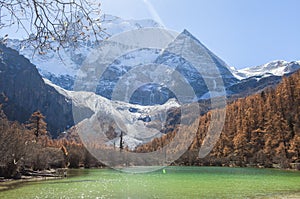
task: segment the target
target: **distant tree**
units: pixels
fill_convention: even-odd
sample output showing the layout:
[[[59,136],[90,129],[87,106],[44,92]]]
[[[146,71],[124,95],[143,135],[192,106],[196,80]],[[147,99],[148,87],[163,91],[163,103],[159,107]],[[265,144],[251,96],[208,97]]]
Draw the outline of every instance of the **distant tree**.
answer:
[[[7,118],[3,110],[2,109],[2,104],[0,104],[0,119],[7,119]]]
[[[63,144],[60,149],[63,153],[64,161],[63,165],[66,169],[69,165],[69,159],[68,161],[69,154],[65,146]]]
[[[123,134],[123,131],[121,131],[120,138],[120,143],[119,146],[121,152],[124,148]]]
[[[41,53],[45,53],[46,50],[50,49],[55,50],[59,50],[59,48],[78,41],[88,39],[93,36],[95,41],[103,37],[103,30],[101,29],[100,12],[100,3],[87,0],[6,0],[0,0],[0,29],[8,27],[14,26],[19,30],[25,31],[28,37],[28,41]],[[7,34],[6,37],[10,35]]]
[[[300,162],[300,133],[299,131],[299,135],[295,135],[291,142],[289,152],[290,152],[292,156],[292,160],[296,162]]]
[[[29,122],[26,126],[32,131],[36,138],[37,139],[42,136],[45,136],[47,133],[47,125],[45,121],[44,122],[45,116],[39,111],[35,111],[31,116],[29,120]]]
[[[247,133],[245,131],[241,130],[239,130],[233,140],[234,146],[234,151],[235,157],[236,155],[241,162],[242,162],[246,161],[246,157],[248,152],[247,149],[248,144],[247,141]]]

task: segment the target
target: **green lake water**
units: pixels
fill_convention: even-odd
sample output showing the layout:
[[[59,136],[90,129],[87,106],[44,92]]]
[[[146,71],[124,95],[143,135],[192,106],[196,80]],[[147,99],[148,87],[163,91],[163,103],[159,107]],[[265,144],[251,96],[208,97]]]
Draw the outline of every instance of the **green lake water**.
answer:
[[[95,169],[69,170],[69,177],[64,179],[33,182],[19,183],[16,187],[0,192],[0,199],[26,198],[30,199],[47,198],[51,199],[60,198],[92,198],[96,199],[105,198],[140,198],[138,199],[147,198],[300,198],[300,172],[294,171],[286,171],[271,169],[239,168],[199,167],[167,167],[164,172],[161,170],[155,172],[142,174],[130,174],[108,169]]]

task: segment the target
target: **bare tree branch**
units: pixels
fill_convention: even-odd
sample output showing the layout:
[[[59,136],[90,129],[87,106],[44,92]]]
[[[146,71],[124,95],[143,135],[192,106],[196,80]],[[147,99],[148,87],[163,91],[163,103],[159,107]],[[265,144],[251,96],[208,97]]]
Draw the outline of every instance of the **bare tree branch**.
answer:
[[[80,41],[91,40],[97,42],[108,35],[101,29],[100,7],[100,3],[93,3],[88,0],[0,0],[0,29],[12,26],[16,26],[18,30],[24,30],[28,37],[29,38],[25,41],[34,46],[34,47],[40,54],[44,54],[48,50],[59,51],[60,48],[64,48],[71,45],[73,46]]]

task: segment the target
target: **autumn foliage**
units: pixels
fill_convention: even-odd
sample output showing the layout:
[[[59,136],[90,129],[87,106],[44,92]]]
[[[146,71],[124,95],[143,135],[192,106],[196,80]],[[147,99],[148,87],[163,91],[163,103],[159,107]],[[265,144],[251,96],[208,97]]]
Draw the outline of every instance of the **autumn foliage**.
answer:
[[[236,100],[227,105],[226,110],[226,120],[220,138],[211,153],[203,159],[198,158],[198,152],[206,136],[211,120],[211,111],[201,116],[198,129],[197,134],[188,151],[178,160],[173,164],[188,165],[198,165],[253,166],[270,167],[274,166],[285,167],[289,167],[290,163],[300,163],[300,70],[298,72],[289,77],[284,77],[281,83],[275,88],[270,88],[254,95]],[[156,138],[151,143],[145,144],[137,148],[136,152],[141,152],[154,151],[167,144],[176,133],[176,129],[160,139]],[[185,131],[186,135],[190,132]],[[221,110],[212,110],[216,112]]]
[[[0,106],[0,143],[1,147],[0,154],[1,157],[0,162],[0,176],[8,178],[19,178],[22,173],[25,169],[36,170],[41,170],[53,168],[63,168],[67,167],[76,168],[80,166],[90,167],[99,164],[97,160],[90,155],[88,151],[84,148],[83,144],[79,142],[70,141],[66,139],[60,139],[54,140],[49,137],[49,134],[46,130],[46,124],[43,114],[39,111],[34,112],[26,124],[21,124],[17,122],[8,121]]]

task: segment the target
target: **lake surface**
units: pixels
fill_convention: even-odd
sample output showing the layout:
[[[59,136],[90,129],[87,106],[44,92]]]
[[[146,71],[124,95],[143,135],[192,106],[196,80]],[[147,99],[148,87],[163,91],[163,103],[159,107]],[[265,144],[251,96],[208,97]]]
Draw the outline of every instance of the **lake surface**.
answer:
[[[92,198],[96,199],[105,198],[201,198],[300,198],[300,172],[294,171],[286,171],[271,169],[239,168],[199,167],[167,167],[163,173],[161,170],[155,172],[142,174],[130,174],[108,169],[103,169],[69,170],[69,177],[64,179],[22,183],[15,188],[0,192],[0,199],[27,198],[47,198],[51,199],[58,198]]]

